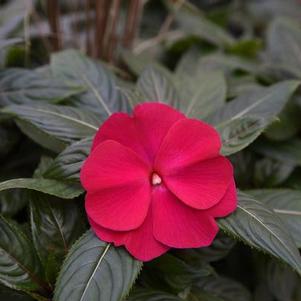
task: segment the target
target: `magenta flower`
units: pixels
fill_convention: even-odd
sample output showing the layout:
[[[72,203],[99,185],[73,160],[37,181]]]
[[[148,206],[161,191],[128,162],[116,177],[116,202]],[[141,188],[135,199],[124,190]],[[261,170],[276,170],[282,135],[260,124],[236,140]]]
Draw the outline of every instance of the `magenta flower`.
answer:
[[[87,192],[85,205],[90,224],[97,236],[104,241],[111,242],[116,246],[124,245],[133,256],[142,261],[148,261],[166,252],[171,248],[195,248],[209,246],[219,231],[215,218],[227,216],[236,209],[237,199],[232,166],[228,159],[220,155],[221,141],[218,133],[213,127],[199,120],[187,118],[181,113],[166,105],[158,103],[145,103],[135,107],[132,117],[124,113],[115,113],[101,126],[94,139],[91,152],[81,170],[81,182]]]

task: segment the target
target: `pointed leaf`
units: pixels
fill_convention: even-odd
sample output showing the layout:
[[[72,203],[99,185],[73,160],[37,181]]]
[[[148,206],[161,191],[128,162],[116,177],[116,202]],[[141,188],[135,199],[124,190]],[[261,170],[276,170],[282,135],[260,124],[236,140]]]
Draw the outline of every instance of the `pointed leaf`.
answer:
[[[181,98],[183,105],[183,109],[187,116],[193,118],[198,118],[203,119],[211,113],[224,105],[226,97],[226,88],[227,90],[225,79],[222,73],[214,71],[210,71],[208,72],[199,72],[192,77],[191,76],[187,77],[181,78],[180,88],[181,94]]]
[[[58,141],[62,143],[69,143],[95,134],[101,122],[101,120],[92,113],[68,106],[48,105],[14,105],[6,107],[1,111],[4,113],[10,114],[13,116],[20,122],[20,127],[24,132],[24,124],[29,126],[25,132],[27,134],[36,142],[44,145],[45,140],[50,136]],[[39,131],[36,135],[32,136],[32,127]]]
[[[182,299],[178,297],[173,295],[166,292],[153,290],[149,289],[137,289],[132,293],[131,293],[129,299],[128,297],[128,301],[175,301],[180,301],[184,299]]]
[[[257,190],[248,190],[247,192],[254,197],[259,200],[270,206],[273,210],[283,221],[287,226],[291,235],[292,235],[298,248],[301,248],[301,191],[289,189],[259,189]]]
[[[37,102],[56,102],[83,91],[80,87],[71,86],[63,82],[50,77],[46,77],[35,71],[15,68],[11,68],[0,71],[0,107],[15,104],[25,104]]]
[[[144,98],[140,100],[142,102],[146,101],[147,102],[153,101],[154,102],[163,102],[173,106],[177,108],[179,97],[175,87],[172,81],[172,78],[168,71],[162,68],[159,68],[155,66],[148,66],[144,71],[139,78],[137,84],[137,90],[141,93]]]
[[[22,178],[14,179],[5,181],[0,183],[0,192],[5,190],[12,189],[20,188],[38,191],[55,196],[67,199],[71,199],[76,197],[83,193],[83,189],[78,185],[66,183],[60,181],[47,179],[40,179]]]
[[[43,176],[50,179],[67,180],[79,182],[79,175],[81,167],[83,162],[87,157],[90,151],[92,140],[92,138],[88,138],[74,143],[69,146],[61,153],[57,156],[44,173]]]
[[[79,85],[85,88],[86,92],[80,94],[74,104],[81,108],[86,108],[105,118],[112,113],[126,109],[127,107],[116,85],[113,75],[101,63],[90,59],[78,51],[74,50],[66,50],[52,55],[51,60],[51,68],[54,75],[70,83]]]
[[[220,227],[226,232],[243,241],[251,246],[274,256],[288,264],[300,274],[301,274],[301,258],[298,250],[286,226],[276,214],[267,206],[244,193],[240,193],[237,210],[232,214],[226,218],[218,220]]]
[[[88,301],[92,300],[107,301],[107,300],[116,301],[122,300],[128,293],[134,281],[138,274],[141,267],[141,263],[132,257],[122,248],[116,248],[100,240],[89,230],[73,245],[59,275],[54,297],[54,301],[63,301],[67,300],[80,301]]]
[[[0,282],[9,287],[16,289],[33,290],[45,288],[45,284],[41,278],[42,276],[42,267],[32,244],[16,223],[9,221],[0,216],[0,250],[1,254],[0,265]]]

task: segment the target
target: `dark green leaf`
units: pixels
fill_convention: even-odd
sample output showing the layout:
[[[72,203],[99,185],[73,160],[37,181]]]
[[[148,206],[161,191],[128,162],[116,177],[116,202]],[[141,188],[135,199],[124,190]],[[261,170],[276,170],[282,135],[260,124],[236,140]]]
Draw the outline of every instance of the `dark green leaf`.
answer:
[[[30,210],[31,230],[35,247],[47,272],[53,265],[60,266],[71,245],[83,232],[85,227],[78,207],[76,203],[71,201],[67,202],[62,202],[62,200],[36,192],[32,192],[30,195]],[[48,278],[54,278],[48,275]]]
[[[294,165],[301,165],[301,140],[296,138],[283,142],[275,142],[269,141],[265,139],[260,140],[260,143],[258,143],[254,146],[254,150],[259,153],[271,158],[278,160],[287,164]]]
[[[52,179],[59,179],[63,180],[79,181],[79,177],[80,169],[84,160],[86,159],[90,151],[92,139],[88,138],[77,142],[76,142],[67,147],[64,151],[57,156],[44,173],[44,177]]]
[[[198,118],[203,119],[211,113],[224,105],[226,97],[226,90],[227,88],[224,76],[221,72],[211,71],[213,72],[197,72],[194,76],[180,77],[180,82],[179,83],[181,95],[181,106],[186,115],[193,118]]]
[[[266,130],[264,134],[270,139],[278,141],[288,140],[297,134],[301,126],[301,122],[300,117],[301,112],[300,107],[296,104],[296,100],[301,99],[294,97],[289,101],[281,112],[278,116],[279,120],[277,120],[270,125]]]
[[[257,187],[272,187],[278,185],[282,183],[289,177],[293,170],[295,166],[282,161],[276,160],[266,157],[260,160],[255,163],[254,176],[254,182]]]
[[[33,301],[34,299],[26,294],[19,291],[13,290],[15,289],[10,289],[6,287],[2,286],[0,286],[0,300],[7,301]]]
[[[221,54],[209,54],[201,57],[198,63],[198,68],[202,70],[223,71],[226,75],[230,74],[234,71],[240,71],[247,72],[252,74],[256,74],[259,72],[259,68],[255,61],[237,57],[238,56],[233,56]]]
[[[270,25],[267,35],[267,42],[268,60],[270,61],[272,70],[274,68],[279,69],[297,77],[300,78],[301,76],[301,28],[299,23],[287,18],[276,18]]]
[[[217,261],[227,256],[228,254],[235,245],[235,241],[226,235],[220,232],[213,242],[211,246],[203,248],[198,248],[178,250],[176,251],[176,255],[181,258],[187,263],[191,265],[196,267],[201,265],[205,262],[212,262]]]
[[[288,264],[300,274],[301,274],[301,258],[298,250],[286,226],[276,214],[267,206],[244,193],[240,193],[237,210],[232,214],[226,218],[218,220],[220,227],[226,232],[243,241],[251,246],[276,257]]]
[[[259,118],[254,116],[246,116],[231,120],[231,119],[227,122],[222,123],[220,126],[217,126],[217,129],[220,134],[222,141],[222,148],[221,153],[226,156],[230,155],[237,152],[241,150],[247,146],[251,143],[261,134],[265,127],[267,123],[263,118]]]
[[[262,118],[270,122],[273,117],[280,113],[286,103],[297,88],[301,82],[292,80],[290,81],[286,81],[280,82],[271,86],[267,88],[262,88],[252,92],[242,95],[226,104],[225,106],[212,115],[209,119],[211,122],[219,126],[223,123],[232,120],[247,116]]]
[[[153,268],[154,273],[162,275],[164,279],[173,290],[179,292],[190,286],[195,282],[196,282],[203,277],[210,275],[214,272],[210,265],[204,262],[200,263],[196,265],[186,263],[185,261],[170,254],[166,254],[158,258],[151,262],[150,267],[147,268]]]
[[[243,285],[236,281],[229,278],[218,276],[210,276],[212,277],[207,277],[200,280],[195,286],[200,289],[207,293],[209,293],[226,301],[251,301],[251,294]]]
[[[153,66],[148,66],[144,71],[139,78],[137,84],[137,90],[142,94],[143,98],[140,102],[149,101],[163,102],[171,105],[177,108],[179,100],[179,97],[175,87],[172,81],[172,77],[167,70]]]
[[[14,179],[5,181],[0,183],[0,192],[5,190],[12,189],[20,188],[38,191],[55,196],[66,199],[71,199],[76,197],[83,193],[83,189],[79,186],[74,184],[65,183],[60,181],[47,179],[40,179],[22,178]]]
[[[200,11],[190,4],[185,3],[178,11],[175,7],[175,12],[176,20],[179,24],[182,29],[188,34],[195,35],[215,45],[222,47],[231,45],[234,41],[234,38],[229,34],[222,28],[208,20]]]
[[[42,272],[41,264],[32,244],[27,237],[22,231],[20,227],[16,224],[7,220],[0,216],[0,249],[1,253],[0,266],[0,282],[9,287],[17,289],[32,290],[41,289],[45,288],[45,283],[41,280]]]
[[[0,73],[0,107],[15,104],[27,104],[36,102],[56,102],[63,99],[80,92],[82,89],[70,86],[63,82],[50,77],[41,76],[41,74],[32,70],[13,68],[1,70]]]
[[[94,300],[105,301],[109,300],[114,301],[122,300],[128,293],[141,268],[141,263],[133,258],[122,248],[116,248],[111,245],[101,241],[89,229],[74,245],[71,249],[67,258],[63,265],[62,269],[59,276],[55,292],[54,300],[57,301],[71,300],[76,301]]]
[[[259,189],[257,190],[249,190],[248,193],[271,207],[276,214],[280,217],[287,226],[291,235],[292,235],[298,248],[301,248],[301,191],[289,189]]]
[[[116,111],[121,111],[127,107],[119,91],[116,86],[115,80],[112,74],[100,62],[94,61],[85,56],[81,53],[75,50],[66,50],[52,55],[51,60],[51,68],[54,75],[71,84],[75,84],[85,88],[86,92],[79,95],[75,104],[75,106],[88,108],[98,115],[105,117]]]
[[[128,297],[127,301],[182,301],[183,299],[165,292],[161,291],[146,289],[137,289],[132,293],[131,293],[129,299]]]
[[[12,105],[3,109],[2,112],[10,114],[16,118],[19,123],[21,129],[31,138],[36,142],[44,146],[49,140],[49,136],[62,144],[58,148],[62,147],[66,143],[82,139],[95,134],[101,122],[101,120],[92,113],[68,106],[48,105]],[[37,131],[33,131],[34,128]],[[58,146],[55,143],[54,146]],[[47,146],[51,149],[53,148],[51,147]]]

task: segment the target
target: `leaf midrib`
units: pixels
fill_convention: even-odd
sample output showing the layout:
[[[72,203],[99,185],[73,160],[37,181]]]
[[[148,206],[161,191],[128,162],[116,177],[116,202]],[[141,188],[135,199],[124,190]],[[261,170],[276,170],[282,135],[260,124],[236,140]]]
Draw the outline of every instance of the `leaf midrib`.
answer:
[[[294,258],[295,256],[283,241],[278,237],[276,233],[275,233],[264,223],[255,215],[249,211],[242,207],[238,204],[237,207],[239,208],[247,214],[251,216],[251,217],[257,221],[269,232],[279,241],[281,242],[281,243],[284,247],[292,256]],[[298,266],[298,270],[300,271],[300,269]]]
[[[76,119],[67,115],[65,115],[55,112],[42,109],[34,108],[29,108],[32,109],[34,111],[35,111],[52,115],[63,118],[64,119],[71,121],[75,123],[80,124],[84,126],[88,127],[96,131],[99,129],[95,126],[84,121]],[[24,117],[22,118],[21,116],[22,120]]]
[[[89,287],[90,283],[94,277],[94,276],[103,260],[109,249],[111,245],[112,244],[107,244],[107,245],[99,258],[98,262],[90,276],[87,283],[81,296],[80,301],[81,301],[85,300],[83,299]]]

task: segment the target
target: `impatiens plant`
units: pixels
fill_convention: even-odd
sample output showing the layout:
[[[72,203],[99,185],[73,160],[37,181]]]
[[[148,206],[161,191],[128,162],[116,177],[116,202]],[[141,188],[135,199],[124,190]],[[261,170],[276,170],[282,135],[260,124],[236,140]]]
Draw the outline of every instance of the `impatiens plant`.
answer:
[[[91,226],[99,238],[112,243],[116,246],[125,245],[128,251],[135,257],[143,261],[147,261],[163,254],[171,248],[195,248],[210,246],[218,231],[214,218],[226,216],[236,209],[236,191],[231,163],[219,154],[221,146],[219,134],[212,127],[196,119],[189,119],[179,112],[166,105],[158,103],[146,103],[135,107],[132,117],[122,113],[113,114],[102,126],[94,138],[91,153],[81,169],[81,183],[87,191],[85,206]]]
[[[297,1],[265,0],[261,1],[223,1],[213,6],[207,1],[147,1],[141,20],[141,33],[132,50],[116,47],[116,53],[103,55],[103,60],[92,58],[82,51],[70,49],[41,54],[39,39],[23,43],[8,32],[18,32],[22,21],[26,26],[25,33],[35,36],[40,24],[29,26],[27,18],[17,18],[8,28],[0,23],[0,83],[0,300],[43,301],[301,301],[301,171],[301,114],[300,80],[301,76],[301,4]],[[156,20],[162,18],[162,11],[167,16],[158,36],[152,37],[148,29],[156,29]],[[0,20],[12,10],[16,12],[20,2],[11,1],[14,5],[4,13],[0,12]],[[70,15],[61,15],[67,31]],[[76,15],[80,37],[83,19]],[[70,9],[66,0],[65,12]],[[50,41],[42,40],[44,47]],[[112,51],[114,42],[108,49]]]

